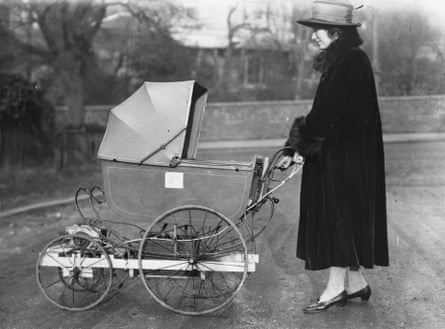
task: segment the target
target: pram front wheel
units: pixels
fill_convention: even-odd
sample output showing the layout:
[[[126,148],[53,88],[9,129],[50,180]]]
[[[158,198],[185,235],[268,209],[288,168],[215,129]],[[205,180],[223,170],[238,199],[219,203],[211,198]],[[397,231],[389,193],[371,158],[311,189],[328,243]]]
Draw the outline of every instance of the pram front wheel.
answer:
[[[73,311],[81,311],[89,309],[99,304],[105,297],[109,291],[112,285],[113,274],[111,260],[106,251],[100,243],[87,235],[75,235],[64,235],[57,238],[48,243],[39,256],[36,268],[38,286],[46,298],[55,305],[63,309]]]
[[[220,309],[231,302],[240,289],[247,275],[248,267],[248,259],[246,243],[239,230],[233,222],[217,211],[203,206],[182,206],[168,211],[157,218],[148,228],[143,237],[139,251],[139,265],[140,275],[147,290],[157,302],[169,309],[182,314],[191,315],[198,315],[210,313]]]

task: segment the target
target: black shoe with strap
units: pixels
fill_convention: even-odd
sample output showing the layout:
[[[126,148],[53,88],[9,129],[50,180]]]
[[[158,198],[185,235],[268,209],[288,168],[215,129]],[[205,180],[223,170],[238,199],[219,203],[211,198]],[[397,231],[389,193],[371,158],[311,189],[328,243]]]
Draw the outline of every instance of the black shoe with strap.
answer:
[[[360,297],[362,301],[368,301],[371,295],[371,289],[369,285],[367,285],[367,286],[360,290],[351,294],[348,294],[347,297],[349,299]]]
[[[317,313],[323,311],[336,304],[340,307],[344,307],[347,301],[348,297],[346,291],[342,291],[340,294],[327,301],[322,302],[318,299],[316,303],[311,304],[307,306],[303,309],[304,313]]]

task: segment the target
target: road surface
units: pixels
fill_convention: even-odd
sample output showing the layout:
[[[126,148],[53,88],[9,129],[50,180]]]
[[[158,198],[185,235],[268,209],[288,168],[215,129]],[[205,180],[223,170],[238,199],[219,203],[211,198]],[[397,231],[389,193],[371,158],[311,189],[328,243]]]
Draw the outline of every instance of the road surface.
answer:
[[[89,311],[74,313],[61,310],[49,303],[37,288],[35,273],[35,263],[39,252],[43,246],[67,225],[77,221],[78,217],[71,205],[22,214],[4,219],[0,236],[0,328],[108,328],[160,328],[164,329],[209,328],[275,328],[416,328],[433,329],[445,327],[445,202],[445,143],[386,144],[387,196],[389,227],[390,267],[367,270],[365,274],[373,291],[370,302],[351,301],[344,309],[332,308],[322,314],[306,315],[301,310],[307,303],[316,299],[321,292],[327,276],[327,271],[309,272],[304,270],[303,262],[294,258],[298,224],[297,220],[299,176],[282,188],[276,195],[280,199],[272,222],[257,242],[260,261],[257,271],[250,276],[230,307],[217,314],[199,317],[187,317],[170,312],[157,304],[149,295],[138,278],[131,281],[112,298]],[[271,155],[272,149],[244,149],[231,152],[206,150],[198,157],[210,159],[250,159],[252,154]]]

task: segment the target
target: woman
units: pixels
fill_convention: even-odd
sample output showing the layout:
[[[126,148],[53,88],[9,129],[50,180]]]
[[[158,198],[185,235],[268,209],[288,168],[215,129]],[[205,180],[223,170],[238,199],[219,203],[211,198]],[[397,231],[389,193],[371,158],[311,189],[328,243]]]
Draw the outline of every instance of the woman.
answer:
[[[280,160],[280,167],[287,168],[291,162],[293,155],[305,157],[301,184],[300,217],[297,247],[297,257],[303,259],[307,270],[330,269],[327,286],[316,302],[304,308],[305,313],[320,312],[335,304],[343,306],[347,300],[358,297],[366,301],[371,296],[371,289],[360,271],[360,267],[371,268],[375,265],[388,266],[388,261],[384,160],[381,124],[373,73],[368,57],[359,47],[362,42],[357,31],[359,24],[351,22],[353,7],[346,1],[325,0],[313,2],[312,18],[297,22],[313,29],[313,39],[318,45],[321,51],[314,61],[314,68],[322,74],[311,111],[307,116],[296,118],[290,131],[286,144],[290,151]]]

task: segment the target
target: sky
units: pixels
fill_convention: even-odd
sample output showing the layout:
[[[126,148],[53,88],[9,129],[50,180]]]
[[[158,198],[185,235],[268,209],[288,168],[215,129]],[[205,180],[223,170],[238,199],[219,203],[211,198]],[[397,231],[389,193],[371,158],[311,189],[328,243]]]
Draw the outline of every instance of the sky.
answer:
[[[440,26],[445,28],[445,0],[361,0],[354,0],[353,4],[363,2],[365,6],[371,6],[384,9],[389,8],[393,8],[395,9],[407,7],[410,8],[414,8],[417,10],[423,11],[428,14],[430,18],[430,22],[434,25]]]
[[[361,5],[365,6],[360,10],[373,10],[372,8],[379,10],[384,10],[389,8],[394,9],[407,7],[414,8],[424,11],[431,17],[431,22],[436,25],[441,26],[445,28],[445,0],[349,0],[356,7]],[[241,0],[182,0],[183,4],[196,8],[201,13],[206,21],[212,22],[224,22],[225,16],[228,8]],[[294,4],[299,5],[303,8],[307,8],[309,13],[312,1],[308,0],[243,0],[242,3],[254,3],[263,4],[270,2],[281,5],[287,4],[289,5]]]
[[[229,8],[239,3],[246,7],[264,6],[269,3],[275,8],[287,8],[288,12],[284,9],[283,15],[287,15],[294,5],[302,9],[308,11],[306,17],[310,16],[312,0],[176,0],[184,5],[195,9],[198,15],[200,22],[202,22],[205,33],[197,31],[190,34],[186,34],[182,41],[187,44],[192,45],[199,45],[202,47],[216,47],[227,39],[226,20]],[[445,30],[445,0],[350,0],[350,2],[355,8],[362,6],[361,11],[373,11],[382,12],[389,9],[394,10],[410,8],[425,12],[429,18],[431,25]]]

